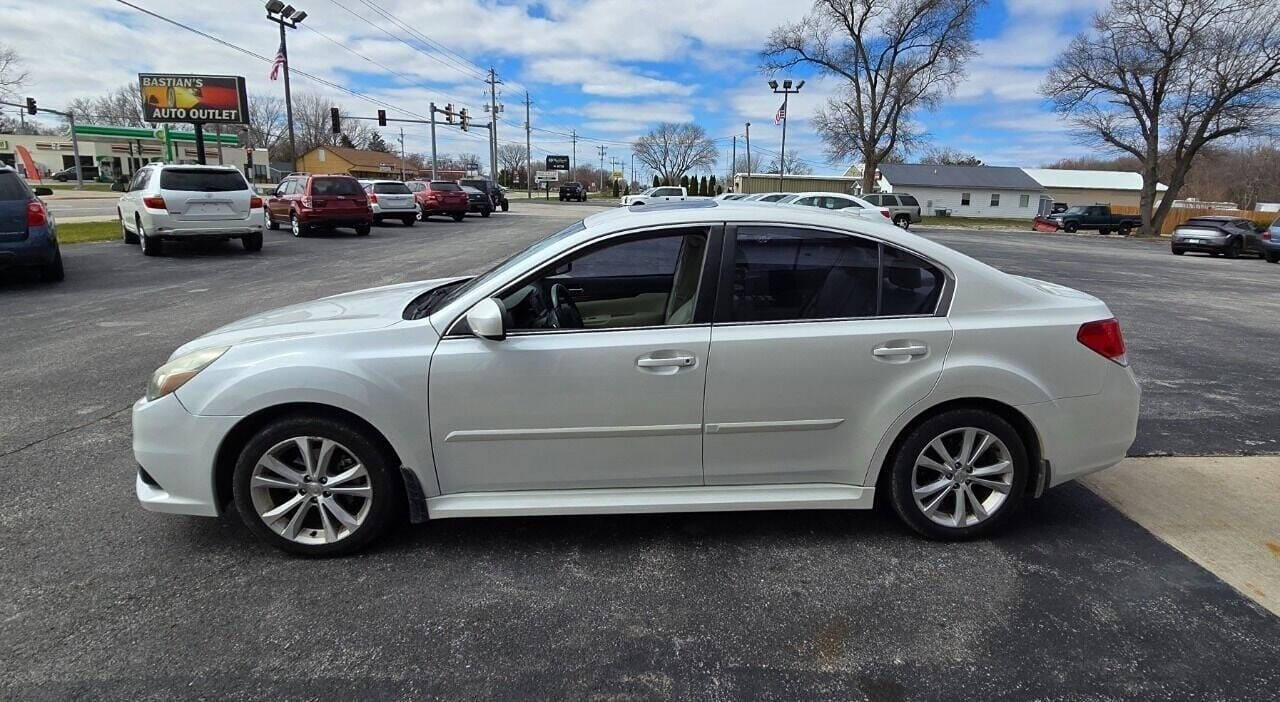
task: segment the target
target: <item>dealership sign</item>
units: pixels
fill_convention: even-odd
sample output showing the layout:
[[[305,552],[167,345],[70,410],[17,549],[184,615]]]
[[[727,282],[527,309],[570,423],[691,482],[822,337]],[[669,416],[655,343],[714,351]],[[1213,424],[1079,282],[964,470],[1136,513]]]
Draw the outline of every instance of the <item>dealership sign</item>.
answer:
[[[138,74],[143,104],[143,119],[147,122],[173,122],[207,124],[248,124],[245,78],[236,76],[193,75],[187,74]]]
[[[570,160],[568,155],[548,155],[546,158],[546,168],[549,170],[562,170],[566,171],[570,169]]]

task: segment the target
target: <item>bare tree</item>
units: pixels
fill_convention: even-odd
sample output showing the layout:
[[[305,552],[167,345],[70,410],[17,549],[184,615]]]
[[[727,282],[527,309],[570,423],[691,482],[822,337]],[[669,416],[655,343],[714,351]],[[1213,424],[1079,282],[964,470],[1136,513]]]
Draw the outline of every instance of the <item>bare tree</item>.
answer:
[[[527,152],[524,145],[511,143],[500,144],[498,151],[498,159],[501,168],[508,171],[514,175],[525,170],[528,161]]]
[[[143,101],[138,86],[134,84],[124,84],[96,98],[76,98],[69,103],[68,110],[75,115],[77,122],[85,124],[108,125],[130,127],[147,127],[148,123],[144,121]]]
[[[813,173],[813,169],[805,162],[801,160],[791,152],[785,155],[785,170],[781,170],[783,165],[780,161],[779,157],[775,155],[765,168],[764,173],[775,174],[783,173],[793,175],[808,175]]]
[[[21,59],[14,49],[6,45],[0,44],[0,98],[6,98],[11,97],[24,86],[29,74],[24,68]]]
[[[821,75],[843,79],[837,92],[815,116],[815,125],[832,160],[858,158],[865,164],[863,189],[869,193],[874,187],[876,167],[893,153],[908,153],[921,135],[913,131],[911,119],[917,111],[934,109],[965,75],[967,61],[976,53],[973,38],[976,14],[986,0],[817,0],[810,14],[797,23],[781,26],[772,32],[762,52],[764,72],[773,74],[800,66],[815,67]]]
[[[339,146],[344,135],[357,146],[366,147],[374,130],[358,120],[342,117],[339,126],[342,134],[332,134],[330,108],[334,106],[328,99],[313,93],[295,93],[292,98],[296,141],[298,150],[296,155],[290,153],[286,130],[278,142],[276,152],[271,155],[273,160],[292,161],[318,146]],[[348,112],[340,108],[340,115]]]
[[[702,127],[694,123],[674,123],[664,122],[633,143],[633,152],[636,158],[655,171],[665,182],[674,183],[691,170],[709,170],[717,161],[718,151],[714,141],[709,138]]]
[[[282,98],[265,94],[254,94],[249,96],[247,138],[247,145],[256,148],[265,148],[271,151],[277,151],[282,139],[287,138],[287,127],[285,106]]]
[[[1072,121],[1083,139],[1138,158],[1144,183],[1139,197],[1143,233],[1158,233],[1169,209],[1184,185],[1193,162],[1204,147],[1216,141],[1256,133],[1275,124],[1280,93],[1280,5],[1271,0],[1114,0],[1109,9],[1094,16],[1090,30],[1076,37],[1054,63],[1041,89],[1060,115]],[[1167,190],[1158,207],[1154,202],[1163,159],[1167,164]]]
[[[948,146],[940,148],[932,147],[926,150],[919,160],[920,164],[941,165],[976,166],[980,166],[984,163],[973,154],[956,150]]]
[[[761,172],[761,160],[758,152],[751,155],[749,162],[745,154],[738,155],[736,163],[733,170],[733,174],[742,173],[757,173]]]

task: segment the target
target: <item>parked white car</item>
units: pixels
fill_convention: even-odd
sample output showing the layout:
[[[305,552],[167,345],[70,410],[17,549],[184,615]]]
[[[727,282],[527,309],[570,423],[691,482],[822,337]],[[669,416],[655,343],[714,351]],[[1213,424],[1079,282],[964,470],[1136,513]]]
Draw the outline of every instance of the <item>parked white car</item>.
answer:
[[[620,205],[624,207],[661,202],[676,202],[701,199],[696,197],[690,198],[687,194],[687,188],[675,186],[661,186],[663,187],[650,188],[638,194],[623,196],[620,200]]]
[[[847,194],[815,191],[792,194],[778,200],[776,204],[789,204],[808,207],[816,207],[849,215],[857,216],[879,222],[892,222],[892,211],[886,207],[877,206],[862,198]]]
[[[359,180],[360,183],[366,191],[375,223],[382,223],[389,219],[399,220],[406,226],[414,226],[421,217],[421,208],[413,191],[402,181],[390,180]]]
[[[224,166],[161,164],[145,165],[135,173],[117,206],[122,238],[126,243],[140,244],[143,255],[154,256],[162,253],[162,241],[169,240],[212,239],[240,239],[247,251],[261,251],[265,218],[262,201],[237,168]]]
[[[870,508],[879,495],[917,532],[942,540],[987,534],[1044,489],[1117,463],[1135,438],[1139,396],[1118,324],[1103,301],[1067,287],[1010,275],[893,226],[814,209],[707,200],[681,206],[599,213],[540,240],[479,276],[408,283],[344,294],[259,314],[210,332],[176,350],[132,409],[137,497],[148,510],[215,517],[232,504],[256,535],[283,549],[313,556],[349,552],[370,542],[404,510],[413,520],[489,516],[724,510]]]
[[[777,202],[793,194],[786,192],[766,192],[746,195],[742,200],[746,201]]]

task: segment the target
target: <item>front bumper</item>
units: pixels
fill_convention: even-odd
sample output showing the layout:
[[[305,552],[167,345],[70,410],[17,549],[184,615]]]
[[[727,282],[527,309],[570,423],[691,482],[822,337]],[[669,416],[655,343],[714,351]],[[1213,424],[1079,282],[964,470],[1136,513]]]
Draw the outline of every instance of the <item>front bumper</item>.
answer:
[[[143,508],[151,511],[202,516],[219,516],[222,505],[218,504],[215,482],[215,456],[223,439],[240,418],[225,416],[199,416],[190,414],[172,393],[151,402],[142,397],[134,404],[132,414],[134,456],[149,480],[140,471],[135,480],[135,492]]]
[[[1043,457],[1048,461],[1051,469],[1050,487],[1108,468],[1123,460],[1136,437],[1141,391],[1130,367],[1110,364],[1114,367],[1107,372],[1101,392],[1095,395],[1065,398],[1017,407],[1032,423],[1041,441]]]

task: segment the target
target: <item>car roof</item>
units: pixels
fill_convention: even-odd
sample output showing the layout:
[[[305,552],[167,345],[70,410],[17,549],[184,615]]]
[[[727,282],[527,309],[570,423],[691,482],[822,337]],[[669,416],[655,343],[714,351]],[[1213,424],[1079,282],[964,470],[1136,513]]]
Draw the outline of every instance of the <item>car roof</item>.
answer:
[[[190,164],[168,163],[153,162],[144,165],[143,168],[150,168],[161,169],[176,168],[198,170],[223,171],[231,171],[240,172],[237,167],[228,165],[208,164]]]

